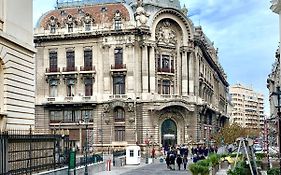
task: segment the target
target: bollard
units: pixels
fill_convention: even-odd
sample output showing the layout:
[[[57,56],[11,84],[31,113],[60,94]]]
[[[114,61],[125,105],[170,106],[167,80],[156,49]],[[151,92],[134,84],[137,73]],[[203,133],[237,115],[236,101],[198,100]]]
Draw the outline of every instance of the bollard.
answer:
[[[111,171],[111,160],[107,160],[106,165],[106,169],[107,171]]]

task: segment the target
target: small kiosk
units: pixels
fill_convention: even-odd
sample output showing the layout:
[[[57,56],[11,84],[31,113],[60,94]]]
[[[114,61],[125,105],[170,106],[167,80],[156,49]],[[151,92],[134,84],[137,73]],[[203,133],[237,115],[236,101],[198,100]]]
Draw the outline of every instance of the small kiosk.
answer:
[[[139,146],[127,146],[126,149],[126,164],[129,165],[135,165],[140,164],[141,159],[141,155],[140,148]]]

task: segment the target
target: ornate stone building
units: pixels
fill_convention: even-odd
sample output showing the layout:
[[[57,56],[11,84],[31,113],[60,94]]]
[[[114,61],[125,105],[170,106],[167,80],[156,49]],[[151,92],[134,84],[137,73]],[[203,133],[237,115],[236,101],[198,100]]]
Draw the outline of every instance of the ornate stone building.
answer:
[[[277,50],[276,50],[274,63],[273,63],[271,72],[268,77],[267,82],[267,87],[269,90],[269,94],[273,94],[272,93],[277,91],[277,87],[280,87],[281,85],[281,81],[280,60],[280,55],[281,49],[280,51],[281,31],[281,1],[279,0],[272,0],[271,2],[272,4],[270,8],[272,11],[278,15],[279,15],[279,46]],[[269,96],[270,108],[270,117],[268,120],[270,124],[271,124],[269,128],[271,129],[273,133],[272,135],[276,137],[276,133],[278,135],[280,135],[276,132],[279,131],[277,122],[278,120],[278,116],[277,118],[278,113],[277,112],[278,108],[276,108],[276,104],[274,104],[274,99],[273,101],[274,96],[272,95]],[[277,138],[272,139],[275,140],[277,140]]]
[[[58,2],[56,9],[48,12],[41,17],[35,32],[35,42],[37,50],[36,59],[36,83],[37,87],[36,98],[36,126],[42,129],[61,130],[68,131],[71,138],[79,148],[84,144],[86,134],[85,128],[88,123],[89,130],[88,135],[89,141],[95,148],[105,146],[123,146],[129,144],[135,144],[144,145],[149,142],[157,145],[180,144],[202,141],[211,137],[211,133],[215,133],[228,121],[227,112],[227,103],[228,84],[225,73],[219,63],[216,49],[205,35],[200,27],[195,27],[188,17],[186,8],[181,9],[179,1],[161,0],[161,2],[154,0],[122,1],[106,0],[108,1]]]
[[[34,127],[35,108],[34,104],[35,100],[34,93],[35,95],[35,85],[34,78],[35,80],[34,69],[34,56],[35,50],[33,46],[33,36],[32,13],[32,0],[21,1],[13,0],[0,0],[0,132],[7,129],[26,129],[30,127]]]

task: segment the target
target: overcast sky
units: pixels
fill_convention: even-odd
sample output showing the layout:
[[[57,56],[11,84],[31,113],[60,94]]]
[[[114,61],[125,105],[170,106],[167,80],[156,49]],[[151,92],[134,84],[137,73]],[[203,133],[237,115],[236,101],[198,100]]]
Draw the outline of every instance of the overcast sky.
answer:
[[[269,115],[268,98],[268,91],[266,87],[266,82],[268,75],[271,71],[272,65],[274,62],[274,58],[275,52],[278,46],[278,35],[279,31],[278,20],[278,15],[274,13],[270,10],[270,0],[185,0],[181,0],[182,5],[185,4],[188,9],[188,14],[195,26],[201,25],[203,30],[210,40],[214,42],[219,51],[219,59],[228,77],[227,79],[230,84],[240,83],[247,86],[252,86],[254,90],[264,94],[265,98],[265,113]],[[33,0],[34,4],[34,25],[40,16],[48,10],[54,9],[56,0]]]

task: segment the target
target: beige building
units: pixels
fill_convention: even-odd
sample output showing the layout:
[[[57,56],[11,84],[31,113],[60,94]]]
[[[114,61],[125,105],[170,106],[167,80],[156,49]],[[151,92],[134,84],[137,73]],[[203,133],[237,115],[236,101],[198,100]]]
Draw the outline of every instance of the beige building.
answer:
[[[232,86],[230,86],[230,93],[233,106],[232,112],[230,117],[230,121],[231,123],[235,122],[246,128],[260,129],[263,127],[264,123],[264,98],[263,94],[255,92],[252,87],[247,87],[240,84],[236,84]]]
[[[225,73],[219,62],[216,49],[205,35],[200,27],[195,27],[188,17],[186,8],[181,9],[179,1],[161,0],[153,0],[135,1],[124,3],[112,0],[108,0],[99,5],[95,1],[75,2],[58,1],[56,9],[48,12],[41,17],[35,31],[35,42],[37,50],[36,59],[36,127],[42,129],[50,129],[58,132],[67,131],[73,143],[82,149],[86,136],[85,128],[87,124],[89,130],[88,135],[89,141],[95,148],[105,146],[122,146],[136,143],[142,146],[149,142],[161,146],[172,144],[183,144],[192,141],[202,141],[207,139],[228,121],[227,112],[227,102],[228,84]]]
[[[7,129],[26,129],[31,126],[34,127],[35,107],[34,103],[36,98],[34,96],[35,92],[34,60],[33,35],[32,12],[32,0],[19,1],[17,0],[0,0],[0,131]]]

